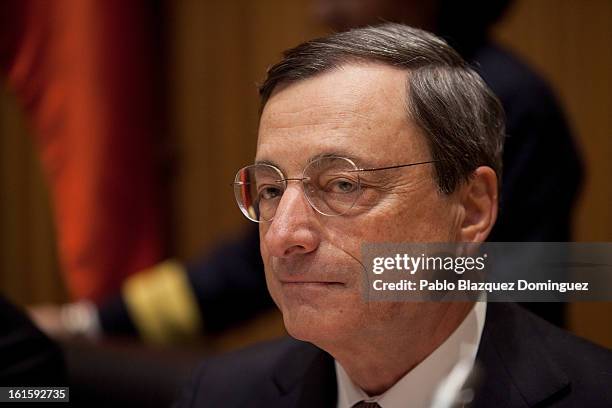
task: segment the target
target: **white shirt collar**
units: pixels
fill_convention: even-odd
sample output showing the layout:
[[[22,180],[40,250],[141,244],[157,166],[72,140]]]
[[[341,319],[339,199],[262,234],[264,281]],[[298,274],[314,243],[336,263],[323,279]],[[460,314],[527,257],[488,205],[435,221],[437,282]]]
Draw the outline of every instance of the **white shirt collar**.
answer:
[[[473,368],[483,329],[486,315],[486,302],[476,302],[474,306],[463,321],[457,328],[442,344],[420,363],[405,375],[387,391],[381,395],[374,397],[368,397],[366,393],[353,383],[342,366],[335,360],[338,394],[337,408],[349,408],[362,400],[378,402],[381,408],[418,407],[430,407],[438,385],[443,381],[460,361],[468,361]],[[466,381],[468,373],[466,373],[462,382]]]

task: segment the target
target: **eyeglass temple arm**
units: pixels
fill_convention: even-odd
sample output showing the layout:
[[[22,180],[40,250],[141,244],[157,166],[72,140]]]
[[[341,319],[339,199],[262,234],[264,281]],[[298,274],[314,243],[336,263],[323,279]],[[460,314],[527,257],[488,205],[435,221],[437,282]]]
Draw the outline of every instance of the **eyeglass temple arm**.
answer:
[[[376,168],[363,168],[349,171],[352,172],[362,172],[384,170],[397,168],[414,166],[424,164],[439,162],[439,160],[432,160],[430,161],[426,161],[407,164],[404,164],[391,166]]]

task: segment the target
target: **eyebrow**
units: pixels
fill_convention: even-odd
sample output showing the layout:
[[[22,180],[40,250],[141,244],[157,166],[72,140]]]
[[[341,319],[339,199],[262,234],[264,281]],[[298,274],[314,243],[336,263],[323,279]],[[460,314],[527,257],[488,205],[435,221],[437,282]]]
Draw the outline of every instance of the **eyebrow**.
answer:
[[[340,152],[335,151],[337,152],[328,152],[319,154],[312,157],[308,160],[307,164],[309,164],[315,161],[320,159],[327,158],[339,157],[348,158],[354,161],[356,159],[355,158],[347,154]]]
[[[315,161],[323,158],[340,157],[349,159],[353,161],[359,168],[368,167],[374,167],[374,163],[372,163],[362,158],[357,157],[345,151],[331,151],[318,154],[309,158],[306,164],[307,165]],[[282,171],[282,167],[273,160],[265,159],[260,160],[256,160],[254,164],[265,164],[270,165],[276,167]]]
[[[273,166],[278,168],[279,169],[282,167],[278,165],[278,164],[271,160],[263,159],[265,160],[257,160],[253,163],[256,164],[264,164]]]
[[[366,159],[350,154],[346,152],[338,151],[334,151],[336,152],[324,153],[315,156],[310,159],[308,163],[312,163],[311,162],[321,158],[340,157],[349,159],[354,162],[360,171],[364,170],[367,171],[371,169],[376,168],[376,163]]]

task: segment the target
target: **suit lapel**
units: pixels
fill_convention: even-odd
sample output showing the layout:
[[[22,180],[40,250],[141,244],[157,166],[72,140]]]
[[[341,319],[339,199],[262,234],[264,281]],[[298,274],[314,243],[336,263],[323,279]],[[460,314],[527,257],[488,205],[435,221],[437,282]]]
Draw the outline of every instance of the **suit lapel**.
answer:
[[[333,358],[325,352],[321,352],[314,358],[305,374],[303,384],[301,388],[297,406],[302,408],[321,407],[335,407],[337,396],[337,387],[334,363]]]
[[[282,357],[275,369],[272,380],[275,387],[275,392],[269,394],[268,406],[283,407],[335,407],[337,395],[334,361],[330,355],[309,343],[295,341],[295,345]]]
[[[534,406],[553,399],[562,398],[569,389],[570,382],[566,375],[550,356],[545,343],[534,324],[533,317],[516,305],[500,303],[488,303],[485,326],[477,357],[477,363],[482,371],[483,381],[478,389],[474,407],[492,406],[513,408]]]

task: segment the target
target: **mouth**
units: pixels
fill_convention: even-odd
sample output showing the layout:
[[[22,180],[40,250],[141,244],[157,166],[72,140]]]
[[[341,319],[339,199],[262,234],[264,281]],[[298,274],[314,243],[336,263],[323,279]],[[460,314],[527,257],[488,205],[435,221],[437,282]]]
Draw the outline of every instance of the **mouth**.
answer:
[[[285,280],[281,279],[280,282],[283,290],[289,293],[301,294],[310,293],[326,293],[337,290],[344,289],[348,286],[343,282],[335,281],[301,280]]]
[[[282,280],[281,278],[280,283],[284,286],[307,287],[315,287],[319,286],[322,287],[331,286],[329,287],[338,286],[346,286],[344,282],[328,281],[302,280]]]
[[[353,287],[354,273],[352,269],[345,265],[325,259],[303,258],[294,260],[291,263],[281,259],[273,259],[270,266],[272,270],[273,275],[280,286],[285,289],[297,292],[302,291],[325,291]]]
[[[282,292],[287,296],[294,299],[300,299],[304,301],[308,299],[309,301],[322,296],[327,296],[336,293],[342,293],[347,287],[343,282],[317,281],[298,281],[290,280],[292,281],[281,280],[280,283]]]

